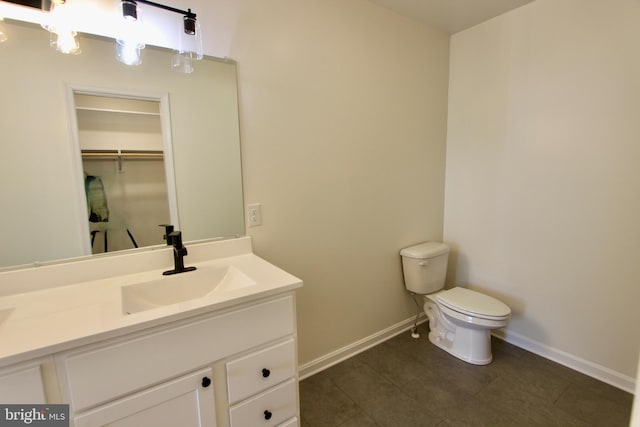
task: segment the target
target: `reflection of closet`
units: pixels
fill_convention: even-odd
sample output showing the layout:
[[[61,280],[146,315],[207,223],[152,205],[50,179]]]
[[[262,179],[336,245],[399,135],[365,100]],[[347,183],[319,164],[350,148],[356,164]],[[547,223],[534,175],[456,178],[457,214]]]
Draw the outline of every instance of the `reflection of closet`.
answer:
[[[160,102],[154,101],[74,94],[82,150],[99,150],[162,151],[163,147],[160,116]]]
[[[79,138],[85,175],[99,177],[103,185],[108,211],[108,221],[89,222],[92,240],[92,253],[119,250],[162,243],[162,232],[156,225],[170,222],[159,101],[155,101],[80,94],[74,94]]]

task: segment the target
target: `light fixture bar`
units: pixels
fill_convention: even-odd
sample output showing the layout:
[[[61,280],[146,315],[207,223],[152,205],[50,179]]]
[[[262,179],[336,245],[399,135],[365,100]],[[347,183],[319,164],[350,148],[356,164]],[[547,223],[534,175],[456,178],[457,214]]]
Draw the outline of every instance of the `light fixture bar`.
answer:
[[[123,18],[131,23],[137,21],[139,12],[138,3],[183,15],[181,30],[178,39],[178,48],[172,59],[172,64],[173,69],[179,72],[188,74],[194,71],[192,60],[200,60],[203,58],[202,37],[199,23],[196,19],[196,14],[189,9],[185,11],[180,9],[147,0],[121,0]],[[141,63],[139,49],[134,51],[128,48],[129,44],[119,41],[117,48],[117,57],[119,61],[129,65],[137,65]]]
[[[165,5],[146,0],[136,0],[137,2],[155,7],[176,13],[178,13],[186,16],[195,18],[196,14],[192,12],[191,13],[191,9],[188,9],[187,11],[175,8]]]
[[[185,10],[178,9],[173,7],[150,1],[146,0],[135,0],[140,3],[158,8],[183,15],[184,17],[184,30],[186,34],[194,35],[196,31],[195,23],[196,19],[196,14],[191,11],[191,9]]]

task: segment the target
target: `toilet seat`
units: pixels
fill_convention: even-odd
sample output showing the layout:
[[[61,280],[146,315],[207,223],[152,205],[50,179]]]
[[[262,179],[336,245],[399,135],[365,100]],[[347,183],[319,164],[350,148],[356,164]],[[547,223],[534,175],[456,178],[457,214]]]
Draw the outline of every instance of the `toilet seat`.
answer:
[[[437,303],[449,309],[466,316],[475,317],[490,320],[504,320],[510,317],[511,313],[511,309],[505,304],[494,298],[468,289],[456,287],[448,290],[437,293],[435,297]]]

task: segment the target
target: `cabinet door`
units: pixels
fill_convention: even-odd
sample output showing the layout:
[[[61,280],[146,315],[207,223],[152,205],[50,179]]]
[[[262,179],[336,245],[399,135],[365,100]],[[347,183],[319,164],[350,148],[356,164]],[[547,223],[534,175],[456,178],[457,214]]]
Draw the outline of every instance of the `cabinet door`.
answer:
[[[212,376],[211,369],[205,369],[160,385],[102,406],[90,411],[75,416],[75,427],[148,427],[169,426],[192,427],[216,427],[214,396],[211,381]]]
[[[40,365],[27,365],[19,368],[0,371],[0,402],[4,404],[23,404],[27,403],[34,404],[45,404],[45,399],[44,390],[40,370]]]

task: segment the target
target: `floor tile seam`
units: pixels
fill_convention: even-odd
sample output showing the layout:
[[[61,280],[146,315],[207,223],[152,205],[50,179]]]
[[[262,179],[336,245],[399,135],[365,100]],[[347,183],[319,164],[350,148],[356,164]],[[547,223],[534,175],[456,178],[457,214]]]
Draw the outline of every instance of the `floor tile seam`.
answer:
[[[397,352],[409,357],[414,361],[424,366],[428,367],[429,363],[425,361],[429,358],[428,357],[422,356],[417,356],[422,354],[419,350],[418,352],[414,351],[410,351],[404,347],[399,348],[395,347],[392,343],[386,342],[384,343],[388,345],[389,349],[390,348]],[[423,338],[419,338],[414,340],[419,340]],[[434,344],[429,344],[430,347]]]
[[[375,418],[371,417],[367,411],[345,390],[335,381],[330,376],[328,379],[334,387],[338,390],[358,409],[359,413],[366,415],[372,420],[379,426]],[[335,427],[340,427],[340,425],[344,425],[348,420]]]
[[[364,360],[360,361],[377,374],[382,376],[399,394],[410,400],[414,406],[424,412],[425,416],[431,416],[440,422],[444,420],[442,416],[434,413],[426,408],[422,408],[419,401],[409,394],[405,392],[403,388],[390,379],[385,375],[381,373]],[[330,380],[334,386],[338,389],[354,403],[362,413],[367,415],[371,419],[378,425],[376,418],[365,410],[350,394],[330,378]]]
[[[364,414],[367,418],[373,422],[375,426],[380,427],[382,427],[375,419],[370,416],[366,412],[362,411],[361,410],[361,414]],[[357,418],[357,416],[355,416],[348,419],[336,426],[334,427],[342,427],[346,425],[347,425],[347,423]]]
[[[495,404],[494,402],[488,401],[479,400],[478,403],[483,405],[491,409],[494,413],[500,414],[504,419],[508,420],[513,423],[512,426],[526,427],[521,422],[521,412],[519,411],[509,409]],[[526,426],[550,427],[547,424],[541,424],[536,421],[529,418],[530,423],[527,423]]]
[[[589,420],[576,415],[565,410],[553,403],[548,404],[543,404],[547,409],[560,412],[568,418],[578,422],[584,423],[585,425],[592,426],[596,426]],[[482,404],[492,408],[497,411],[499,411],[503,414],[510,418],[512,418],[518,414],[510,411],[511,410],[506,410],[500,406],[489,400],[480,400],[478,401]],[[544,427],[548,427],[548,423],[541,423],[536,420],[530,420],[537,426]],[[541,399],[537,395],[529,393],[532,396],[537,399]],[[551,412],[549,415],[553,415]]]
[[[584,389],[585,388],[589,389],[600,398],[609,400],[613,400],[609,398],[612,393],[619,393],[624,396],[633,400],[634,395],[624,390],[603,382],[595,378],[589,377],[585,375],[587,377],[585,381],[593,381],[593,384],[586,384],[584,379],[567,379],[568,386],[572,386]],[[602,387],[610,387],[610,390],[603,390]],[[617,398],[612,399],[616,400]]]
[[[406,351],[395,349],[390,344],[389,346],[391,351],[396,353],[410,358],[411,362],[416,364],[423,369],[428,370],[433,369],[433,363],[429,363],[427,357],[420,357],[416,355],[416,352]],[[365,358],[363,358],[362,363],[367,364],[370,368],[379,373],[384,374],[384,372],[380,371],[373,365],[367,362]],[[387,376],[389,378],[393,377]]]
[[[414,393],[410,393],[405,390],[406,384],[401,382],[394,376],[389,373],[384,372],[377,369],[372,365],[363,359],[362,364],[368,366],[369,368],[383,379],[387,381],[392,385],[402,394],[413,401],[419,406],[419,400],[414,397]],[[443,419],[440,415],[436,414],[432,411],[428,411],[426,412],[432,415],[437,416]]]
[[[578,421],[584,423],[585,425],[592,426],[596,427],[599,424],[595,424],[589,419],[585,419],[589,417],[584,417],[584,418],[573,413],[571,413],[560,407],[554,404],[553,407],[554,410],[558,411],[563,414],[567,417],[576,421]]]
[[[559,403],[559,401],[563,394],[569,390],[571,383],[561,395],[558,400],[551,406],[556,410],[564,414],[569,417],[586,424],[590,426],[598,426],[600,424],[592,422],[590,415],[585,413],[581,410],[574,412],[570,412],[562,407]],[[629,413],[628,420],[622,426],[626,426],[631,417],[631,408],[629,408]],[[572,384],[575,386],[582,387],[578,385]]]
[[[482,385],[478,390],[473,393],[465,392],[467,393],[473,397],[476,398],[481,395],[484,394],[485,390],[492,385],[497,381],[501,379],[502,375],[496,375],[492,380]]]
[[[512,414],[504,411],[499,411],[500,415],[502,419],[508,421],[508,427],[531,427],[528,425],[523,425],[519,420],[519,419]],[[444,425],[453,425],[448,422],[450,421],[457,425],[455,418],[446,415],[444,416],[440,416],[440,423],[447,423]],[[471,424],[472,426],[494,427],[494,424],[488,424],[482,421],[481,420],[481,424]],[[536,427],[550,427],[548,426],[541,426],[536,423]],[[507,424],[497,424],[503,426],[507,427]],[[491,406],[492,410],[496,411],[495,407]],[[465,424],[464,424],[466,426],[470,424]]]
[[[562,380],[562,388],[560,392],[553,392],[555,393],[545,392],[544,395],[537,392],[533,392],[531,387],[529,386],[521,388],[522,391],[535,399],[540,400],[542,404],[547,405],[554,405],[568,389],[571,385],[568,381]],[[495,378],[491,381],[483,386],[481,392],[487,387],[493,385],[497,381],[504,380],[508,382],[511,382],[512,373],[506,371],[497,374]],[[552,395],[554,394],[557,393],[557,396],[553,397],[547,397],[547,394]]]
[[[339,384],[330,376],[326,376],[326,380],[330,383],[331,386],[340,392],[345,399],[347,399],[347,403],[353,405],[357,411],[357,412],[368,415],[364,408],[355,401],[352,396],[339,386]],[[340,425],[344,424],[346,421],[340,424]],[[309,427],[313,427],[313,425]]]
[[[433,411],[433,409],[425,406],[418,398],[415,393],[409,393],[401,386],[392,381],[390,382],[398,392],[400,394],[409,401],[412,406],[414,406],[427,417],[432,418],[438,420],[438,423],[443,421],[445,419],[441,415]]]
[[[384,372],[378,370],[373,366],[369,363],[363,360],[362,364],[367,366],[373,371],[384,379],[388,381],[396,388],[405,396],[413,401],[420,407],[420,401],[415,397],[415,393],[410,393],[405,390],[406,384],[399,382],[394,376]],[[435,418],[439,418],[441,421],[445,421],[445,417],[438,411],[434,411],[433,408],[430,408],[424,412],[431,415]],[[460,393],[464,393],[471,398],[475,398],[475,392],[474,394],[466,392],[467,391],[460,390]],[[444,409],[449,408],[455,406],[455,403],[450,405],[446,405],[439,409]],[[415,381],[424,382],[424,380],[417,379]]]
[[[568,382],[563,389],[558,395],[556,399],[553,402],[553,406],[559,409],[560,409],[558,405],[558,404],[562,397],[564,395],[567,393],[572,384],[571,382]]]
[[[474,396],[478,403],[491,408],[495,411],[500,413],[508,417],[508,418],[512,418],[520,414],[521,412],[512,410],[510,407],[505,407],[498,404],[494,401],[490,400],[486,393],[481,395],[486,397],[484,399],[480,396]],[[543,403],[540,398],[536,395],[525,391],[527,395],[532,397],[539,403]],[[534,406],[538,407],[537,403]]]
[[[398,379],[390,373],[376,369],[377,368],[366,360],[361,360],[362,364],[367,366],[378,375],[382,378],[388,381],[404,394],[408,398],[419,404],[420,403],[413,393],[411,395],[405,390],[406,384],[402,382],[398,381]],[[495,379],[485,384],[477,391],[473,393],[463,390],[459,390],[460,393],[464,393],[467,397],[475,398],[481,393],[483,389],[493,382]],[[419,362],[420,366],[428,370],[430,367],[428,363],[424,363],[423,359],[419,358],[415,358],[413,353],[400,352],[404,354],[411,356],[413,360]],[[443,420],[445,419],[442,415],[431,410],[428,413]],[[425,380],[416,379],[417,381],[422,382]],[[451,369],[449,368],[441,368],[444,370]],[[445,406],[449,408],[449,405]]]
[[[364,360],[361,361],[362,364],[367,366],[378,375],[392,384],[397,388],[401,390],[405,386],[396,380],[398,379],[393,375],[380,370],[376,369],[376,367]]]

